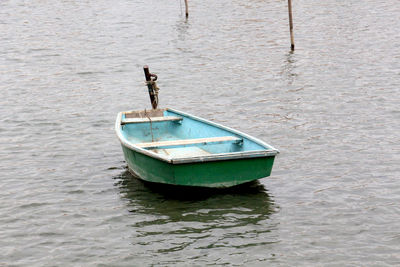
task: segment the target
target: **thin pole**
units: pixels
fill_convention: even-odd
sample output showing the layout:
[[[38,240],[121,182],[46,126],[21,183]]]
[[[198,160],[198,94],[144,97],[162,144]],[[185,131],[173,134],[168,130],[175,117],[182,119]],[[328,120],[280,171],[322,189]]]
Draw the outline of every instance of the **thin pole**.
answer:
[[[185,13],[186,11],[185,15],[186,13],[186,17],[187,19],[189,15],[188,10],[188,0],[185,0]]]
[[[291,45],[291,49],[293,52],[295,47],[294,42],[293,25],[292,9],[291,0],[288,0],[288,4],[289,20],[290,33]]]

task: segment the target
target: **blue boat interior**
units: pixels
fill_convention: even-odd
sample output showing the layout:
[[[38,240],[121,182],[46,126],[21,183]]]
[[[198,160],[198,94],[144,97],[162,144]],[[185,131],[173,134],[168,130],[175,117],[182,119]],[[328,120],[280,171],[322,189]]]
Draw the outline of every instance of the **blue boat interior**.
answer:
[[[213,154],[256,151],[271,149],[246,138],[246,137],[217,125],[210,124],[206,121],[183,114],[169,110],[162,110],[158,116],[143,116],[143,114],[123,113],[121,120],[122,127],[121,128],[122,134],[126,140],[130,143],[164,156],[175,158],[212,155]]]

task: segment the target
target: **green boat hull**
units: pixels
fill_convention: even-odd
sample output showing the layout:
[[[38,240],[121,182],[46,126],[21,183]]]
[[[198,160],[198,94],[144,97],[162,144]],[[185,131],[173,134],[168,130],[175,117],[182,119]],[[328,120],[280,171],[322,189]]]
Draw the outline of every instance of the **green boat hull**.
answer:
[[[269,176],[271,172],[275,156],[271,156],[237,159],[230,159],[202,162],[196,162],[175,164],[160,160],[130,149],[122,145],[123,152],[130,172],[139,178],[146,181],[150,182],[184,186],[194,186],[201,187],[222,188],[229,187],[245,183]]]

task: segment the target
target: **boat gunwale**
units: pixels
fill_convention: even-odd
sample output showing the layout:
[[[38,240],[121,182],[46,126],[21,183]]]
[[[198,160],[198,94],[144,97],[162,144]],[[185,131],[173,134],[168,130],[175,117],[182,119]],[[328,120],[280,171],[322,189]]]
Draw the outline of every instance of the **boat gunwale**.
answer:
[[[171,108],[167,108],[163,111],[170,111],[200,122],[225,130],[250,140],[264,147],[266,150],[258,150],[243,152],[238,152],[220,153],[203,156],[176,158],[165,157],[146,149],[141,148],[129,142],[122,134],[122,115],[131,112],[136,112],[134,111],[123,111],[118,113],[115,125],[115,129],[117,136],[121,143],[121,144],[130,149],[137,152],[159,160],[174,164],[178,164],[202,162],[240,159],[247,158],[262,157],[275,156],[280,152],[272,146],[264,142],[259,139],[239,131],[223,125],[183,112]]]

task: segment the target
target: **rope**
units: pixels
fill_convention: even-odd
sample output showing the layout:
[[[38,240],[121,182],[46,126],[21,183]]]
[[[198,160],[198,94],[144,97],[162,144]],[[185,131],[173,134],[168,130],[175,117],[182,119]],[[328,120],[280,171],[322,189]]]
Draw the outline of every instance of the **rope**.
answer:
[[[152,122],[151,118],[147,112],[145,108],[145,116],[149,119],[150,125],[150,129],[152,140],[153,143],[154,141],[154,139],[152,126]]]
[[[159,89],[159,88],[156,83],[157,82],[150,80],[152,81],[148,81],[144,82],[147,84],[145,85],[151,85],[153,89],[155,95],[158,95]]]
[[[153,89],[152,92],[151,92],[154,97],[154,101],[156,102],[156,106],[158,106],[158,93],[160,89],[159,88],[156,83],[156,81],[150,80],[151,81],[146,81],[146,85],[150,85],[152,88]]]

